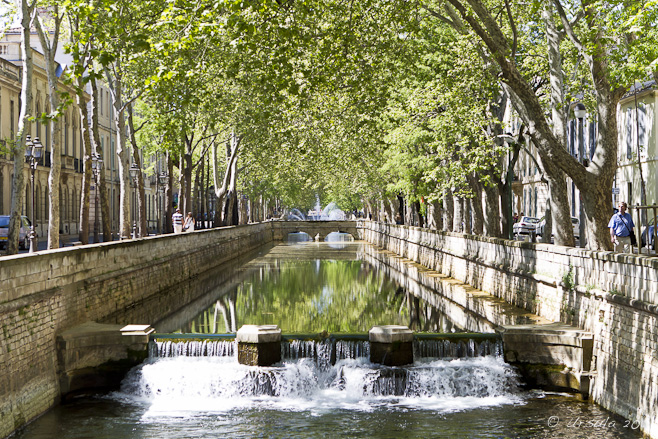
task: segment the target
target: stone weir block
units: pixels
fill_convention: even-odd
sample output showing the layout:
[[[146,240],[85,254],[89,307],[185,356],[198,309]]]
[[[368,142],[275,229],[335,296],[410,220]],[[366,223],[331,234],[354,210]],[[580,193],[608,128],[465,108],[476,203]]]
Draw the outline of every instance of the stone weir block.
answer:
[[[401,366],[413,363],[413,333],[407,326],[389,325],[375,326],[369,331],[370,351],[370,361],[373,363],[382,364],[388,366]]]
[[[593,361],[593,335],[589,332],[560,323],[530,326],[506,326],[501,329],[504,348],[504,357],[507,362],[517,367],[527,385],[544,388],[551,390],[569,390],[579,392],[583,398],[588,398],[590,391],[591,379],[596,373],[592,371]]]
[[[238,363],[253,366],[270,366],[281,361],[281,329],[276,325],[244,325],[237,331],[236,340],[238,344]]]
[[[133,367],[141,363],[148,356],[148,336],[154,330],[147,325],[129,326],[88,322],[62,332],[57,338],[58,373],[59,377],[61,398],[66,399],[79,395],[105,390],[118,389],[121,382],[127,372]]]

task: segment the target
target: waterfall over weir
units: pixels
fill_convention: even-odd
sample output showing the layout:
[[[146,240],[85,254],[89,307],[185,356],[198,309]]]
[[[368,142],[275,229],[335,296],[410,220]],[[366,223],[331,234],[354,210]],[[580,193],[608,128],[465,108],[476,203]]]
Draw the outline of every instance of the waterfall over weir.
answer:
[[[224,410],[262,406],[278,410],[341,409],[368,411],[389,406],[410,407],[448,411],[518,402],[517,379],[514,369],[503,361],[498,340],[419,340],[415,341],[416,360],[412,366],[388,367],[369,362],[369,343],[364,340],[312,340],[292,339],[282,343],[282,362],[275,367],[252,367],[237,363],[237,345],[233,340],[220,340],[162,340],[152,343],[151,358],[124,380],[122,393],[134,398],[151,400],[151,410],[211,410]]]
[[[300,338],[287,337],[286,341],[281,344],[282,356],[283,360],[295,360],[303,358],[312,358],[321,366],[328,366],[340,360],[364,357],[369,357],[370,349],[366,336],[361,339],[357,336],[347,340],[329,338],[321,340],[311,340]],[[464,358],[502,355],[502,341],[487,334],[470,334],[466,336],[457,333],[457,337],[443,337],[421,336],[414,341],[414,358]],[[176,338],[172,340],[160,339],[151,342],[149,356],[153,358],[162,357],[175,357],[179,356],[190,357],[206,356],[211,357],[236,356],[237,346],[231,336],[224,336],[218,339],[184,340]]]

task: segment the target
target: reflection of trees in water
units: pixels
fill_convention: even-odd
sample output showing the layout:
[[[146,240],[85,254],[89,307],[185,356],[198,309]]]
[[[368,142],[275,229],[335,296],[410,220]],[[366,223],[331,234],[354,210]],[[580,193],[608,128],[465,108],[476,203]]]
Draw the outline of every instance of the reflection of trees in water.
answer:
[[[362,261],[328,260],[302,261],[277,261],[270,264],[265,264],[255,271],[234,289],[218,298],[213,305],[197,316],[183,331],[197,333],[235,333],[242,324],[278,324],[284,332],[292,333],[329,331],[333,333],[346,332],[367,332],[373,325],[404,324],[414,331],[427,332],[452,332],[459,329],[440,311],[395,282],[380,269]]]
[[[217,311],[220,310],[225,324],[225,333],[236,333],[238,328],[236,320],[236,308],[237,288],[229,293],[219,298],[216,302],[214,308],[214,324],[211,333],[217,333]]]
[[[238,325],[236,315],[236,306],[238,291],[237,287],[230,292],[219,297],[213,305],[205,310],[180,330],[185,333],[215,334],[216,333],[233,333],[237,332]],[[224,325],[221,327],[222,320]]]
[[[402,304],[408,311],[408,327],[414,331],[419,332],[434,332],[438,333],[453,332],[460,332],[464,331],[452,322],[447,315],[410,292],[399,286],[394,296],[402,298]],[[404,311],[401,305],[400,314]]]

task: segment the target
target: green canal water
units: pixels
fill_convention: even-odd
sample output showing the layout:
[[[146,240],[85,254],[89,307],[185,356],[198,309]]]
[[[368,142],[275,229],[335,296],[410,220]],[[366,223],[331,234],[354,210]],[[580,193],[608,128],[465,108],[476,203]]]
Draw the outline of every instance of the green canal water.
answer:
[[[404,369],[404,383],[390,381],[391,370],[369,363],[367,356],[347,356],[332,364],[297,355],[284,358],[277,367],[257,369],[239,365],[234,355],[208,356],[172,355],[166,343],[153,348],[162,352],[131,372],[118,392],[81,398],[53,409],[15,434],[18,439],[67,439],[296,438],[640,438],[637,426],[573,395],[524,390],[514,370],[495,354],[470,357],[417,358],[414,365]],[[406,262],[359,242],[299,242],[265,248],[256,256],[235,269],[224,285],[208,290],[202,299],[152,324],[158,331],[206,334],[234,332],[244,324],[278,324],[284,334],[340,333],[366,333],[373,325],[396,324],[408,326],[417,332],[471,332],[473,324],[485,332],[493,331],[493,324],[471,315],[456,304],[434,298],[411,281],[401,278],[394,267]],[[525,313],[505,306],[510,321],[524,323],[533,319]]]

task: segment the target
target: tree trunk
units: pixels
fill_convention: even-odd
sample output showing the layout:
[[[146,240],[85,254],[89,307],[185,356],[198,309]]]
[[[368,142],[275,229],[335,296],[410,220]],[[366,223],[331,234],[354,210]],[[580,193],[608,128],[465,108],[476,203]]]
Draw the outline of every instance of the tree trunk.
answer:
[[[444,205],[444,209],[445,217],[443,222],[444,224],[444,230],[449,231],[453,231],[454,217],[454,201],[453,192],[451,188],[445,190],[443,199]]]
[[[191,145],[187,145],[186,151],[184,155],[182,160],[183,166],[180,173],[184,175],[184,185],[185,201],[184,210],[181,211],[186,215],[189,212],[193,211],[194,207],[194,201],[192,197],[192,189],[193,159]]]
[[[141,237],[149,236],[148,228],[146,206],[146,201],[144,180],[144,176],[142,169],[141,157],[140,157],[135,134],[132,106],[130,103],[127,107],[128,123],[128,132],[129,138],[132,148],[133,160],[139,170],[137,180],[137,186],[135,190],[137,206],[137,212],[138,236]]]
[[[485,207],[484,216],[484,232],[485,236],[494,237],[501,237],[501,226],[500,207],[500,203],[498,191],[498,186],[490,184],[485,184],[483,188],[484,194],[484,203]]]
[[[97,189],[100,198],[101,216],[103,239],[104,243],[112,241],[112,221],[108,193],[108,189],[105,176],[105,169],[110,166],[104,162],[100,169],[99,182]],[[101,148],[98,118],[98,93],[96,79],[90,80],[91,94],[91,102],[90,102],[92,126],[91,133],[91,140],[94,151],[105,160],[104,152]],[[108,146],[112,155],[111,146]],[[110,168],[110,173],[113,171]]]
[[[566,179],[564,172],[548,159],[541,158],[543,163],[549,188],[549,194],[550,212],[555,233],[555,244],[566,246],[575,246],[575,240],[569,207]],[[550,243],[550,229],[548,233]]]
[[[60,147],[57,143],[60,139],[60,123],[52,119],[49,123],[52,135],[51,156],[51,167],[48,181],[51,199],[48,238],[48,249],[59,248],[60,242],[60,222],[59,195],[61,188],[60,180],[61,168],[61,160]],[[58,49],[59,35],[61,19],[56,4],[51,11],[53,19],[51,24],[53,28],[49,35],[49,39],[45,36],[39,16],[35,21],[35,28],[39,37],[45,60],[48,85],[48,96],[51,109],[58,109],[60,101],[58,90],[58,76],[56,72],[55,55]]]
[[[467,178],[468,183],[473,193],[473,197],[469,199],[472,216],[472,223],[471,234],[482,235],[484,230],[484,217],[482,205],[482,194],[483,192],[482,185],[475,175],[470,174]]]
[[[463,198],[459,197],[453,196],[454,215],[453,219],[452,232],[463,233],[464,220],[463,203]]]
[[[203,157],[199,165],[199,171],[197,174],[199,177],[196,185],[197,189],[195,197],[198,201],[199,210],[198,208],[199,216],[201,219],[201,223],[200,228],[205,229],[206,227],[206,223],[205,219],[206,215],[206,192],[205,188],[207,187],[205,183],[206,173],[206,161]]]
[[[232,179],[237,170],[237,161],[242,137],[232,134],[226,146],[226,168],[221,188],[219,185],[219,174],[217,171],[218,166],[217,157],[217,146],[214,140],[211,146],[212,151],[213,173],[213,177],[216,199],[215,226],[223,225],[227,225],[226,220],[233,217],[233,212],[228,210],[229,206],[227,200],[229,193],[229,188],[232,183]],[[231,215],[227,218],[227,214]]]
[[[59,143],[61,130],[58,121],[52,120],[49,124],[49,128],[51,132],[51,166],[48,180],[49,192],[50,192],[48,237],[47,248],[52,249],[59,248],[60,244],[60,193],[61,187],[60,183],[61,165],[61,147]],[[49,96],[51,108],[58,108],[59,104],[59,97],[55,78],[52,83],[49,78]],[[56,78],[53,70],[53,76]]]
[[[83,79],[77,76],[76,81],[77,86],[76,101],[79,110],[82,139],[84,154],[83,160],[84,166],[80,207],[80,218],[79,239],[82,244],[88,244],[89,240],[90,216],[90,196],[91,182],[94,177],[91,164],[92,162],[92,149],[89,118],[85,96]],[[94,243],[99,243],[98,230],[94,227]],[[98,191],[97,181],[95,184],[96,192]],[[95,222],[99,219],[95,217]]]
[[[16,143],[12,153],[14,162],[13,171],[11,201],[11,213],[6,254],[10,255],[18,253],[22,209],[25,201],[25,180],[24,176],[25,162],[25,143],[26,137],[31,131],[31,124],[30,119],[33,113],[33,95],[32,91],[33,63],[30,41],[32,16],[34,8],[28,5],[27,0],[21,0],[21,7],[22,16],[21,21],[22,39],[21,43],[22,59],[22,72],[21,104]]]
[[[230,176],[228,190],[224,201],[223,214],[223,225],[238,225],[239,219],[237,197],[237,160],[234,160],[231,167],[227,170]]]
[[[428,228],[435,230],[443,230],[443,213],[440,200],[434,200],[428,203],[427,224]]]
[[[130,159],[128,146],[126,140],[126,130],[125,115],[123,103],[123,79],[117,62],[114,79],[107,70],[106,71],[111,92],[114,111],[114,121],[117,132],[117,137],[116,152],[118,159],[118,169],[120,188],[119,213],[119,235],[120,239],[128,239],[131,235],[130,210],[129,190],[130,186],[130,176],[129,172],[130,164]]]
[[[546,2],[542,14],[546,29],[547,36],[551,108],[551,125],[553,133],[559,143],[566,145],[566,127],[569,105],[565,98],[564,86],[563,67],[560,51],[560,46],[562,39],[562,35],[557,28],[553,18],[554,14],[554,8],[550,2]],[[546,161],[540,153],[542,164],[548,183],[548,191],[549,197],[545,214],[545,223],[542,241],[550,243],[555,227],[555,243],[559,245],[575,245],[575,240],[573,234],[573,229],[570,216],[566,183],[566,177],[563,171],[553,164],[547,156]]]
[[[551,198],[552,200],[551,189],[549,185],[548,190],[548,196],[544,218],[544,225],[543,234],[541,238],[541,242],[547,243],[551,243],[553,234],[552,204]]]
[[[173,233],[173,223],[172,219],[173,213],[173,177],[174,165],[169,152],[167,152],[166,155],[167,172],[168,178],[165,188],[165,211],[166,209],[165,218],[165,230],[169,233]]]

